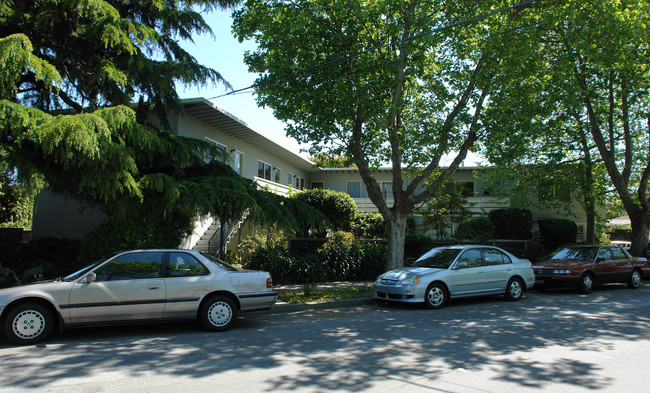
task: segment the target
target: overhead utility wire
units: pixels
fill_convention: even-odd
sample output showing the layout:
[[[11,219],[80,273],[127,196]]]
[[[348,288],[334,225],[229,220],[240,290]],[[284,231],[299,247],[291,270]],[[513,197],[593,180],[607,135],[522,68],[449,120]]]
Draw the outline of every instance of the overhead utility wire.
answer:
[[[529,5],[538,0],[530,0],[525,2],[493,11],[489,13],[481,15],[438,28],[412,36],[408,37],[404,39],[375,47],[320,64],[297,71],[277,77],[271,79],[259,84],[255,84],[217,96],[209,98],[210,100],[236,94],[253,88],[257,86],[262,86],[276,81],[282,79],[298,75],[320,68],[343,61],[368,53],[381,49],[394,46],[408,41],[420,38],[424,36],[429,35],[458,26],[489,17],[502,12]]]

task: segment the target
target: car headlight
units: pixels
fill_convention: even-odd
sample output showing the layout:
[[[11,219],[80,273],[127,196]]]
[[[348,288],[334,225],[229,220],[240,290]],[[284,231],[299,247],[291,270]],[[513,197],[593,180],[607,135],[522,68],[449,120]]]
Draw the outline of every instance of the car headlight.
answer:
[[[376,283],[380,282],[381,279],[383,275],[379,275],[376,279],[375,281]]]
[[[420,283],[421,278],[419,277],[414,277],[416,278],[411,278],[403,280],[400,283],[400,285],[416,285]]]
[[[570,270],[566,269],[555,269],[554,271],[553,269],[553,274],[570,274]]]

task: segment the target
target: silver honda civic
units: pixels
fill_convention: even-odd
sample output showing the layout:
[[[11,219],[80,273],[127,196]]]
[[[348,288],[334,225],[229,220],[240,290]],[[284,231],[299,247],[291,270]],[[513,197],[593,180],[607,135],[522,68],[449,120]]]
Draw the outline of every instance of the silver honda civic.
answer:
[[[215,258],[195,251],[169,249],[165,250],[137,250],[118,253],[109,258],[93,264],[64,278],[10,288],[0,289],[0,325],[6,336],[12,341],[19,344],[29,344],[43,341],[56,329],[65,327],[106,324],[135,323],[146,321],[185,319],[197,319],[206,330],[223,331],[231,327],[240,312],[268,309],[277,301],[277,294],[272,289],[272,280],[268,272],[238,270]]]
[[[379,276],[374,283],[374,298],[389,301],[415,303],[422,303],[429,308],[442,308],[453,298],[495,294],[504,294],[509,300],[519,300],[525,290],[534,287],[535,277],[529,260],[518,258],[504,250],[496,247],[477,245],[458,245],[432,249],[418,259],[410,266],[386,272]]]

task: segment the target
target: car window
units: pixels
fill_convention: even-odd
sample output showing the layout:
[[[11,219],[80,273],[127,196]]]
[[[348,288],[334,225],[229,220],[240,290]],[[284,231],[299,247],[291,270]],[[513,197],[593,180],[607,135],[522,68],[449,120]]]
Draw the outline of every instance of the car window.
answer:
[[[554,255],[551,259],[554,260],[573,260],[592,261],[596,258],[598,251],[598,247],[570,247],[563,249]]]
[[[130,253],[119,256],[113,260],[95,270],[96,277],[96,281],[109,281],[135,279],[139,279],[158,278],[162,276],[162,258],[163,254],[160,252],[139,252],[137,253]]]
[[[496,249],[487,248],[489,249],[483,249],[483,255],[485,263],[488,266],[506,264],[512,263],[509,257],[500,251]]]
[[[173,252],[169,254],[169,258],[166,270],[166,277],[180,277],[209,275],[209,270],[194,257],[186,253],[179,253]]]
[[[461,251],[457,249],[439,248],[434,248],[416,260],[411,266],[418,267],[430,267],[437,268],[448,269],[460,252]]]
[[[616,260],[620,260],[629,259],[627,256],[627,254],[622,248],[618,247],[612,247],[611,250],[613,254],[613,258]]]
[[[608,247],[601,247],[598,254],[598,259],[606,261],[608,260],[612,260],[612,255]]]
[[[460,269],[469,268],[479,267],[483,265],[483,262],[480,250],[476,249],[471,249],[463,252],[458,259],[457,264],[456,262],[456,267]]]
[[[201,255],[206,258],[215,265],[221,269],[225,271],[238,271],[240,270],[236,268],[207,253],[202,253]]]

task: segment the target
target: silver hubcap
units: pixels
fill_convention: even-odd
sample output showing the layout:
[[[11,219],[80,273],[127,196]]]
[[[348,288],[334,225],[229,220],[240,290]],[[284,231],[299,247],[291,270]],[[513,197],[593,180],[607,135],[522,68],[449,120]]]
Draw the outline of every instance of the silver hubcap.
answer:
[[[13,333],[17,336],[23,339],[30,339],[38,336],[45,330],[45,320],[42,314],[33,310],[25,310],[16,316],[13,321]]]
[[[519,282],[520,281],[513,281],[510,286],[510,293],[513,298],[518,298],[521,296],[522,290],[521,286]]]
[[[438,306],[442,304],[444,300],[444,293],[442,289],[438,287],[433,287],[428,293],[427,295],[429,303],[435,306]]]
[[[586,290],[591,290],[592,286],[592,281],[591,276],[587,275],[583,278],[583,285]]]
[[[209,320],[212,325],[221,327],[227,325],[232,318],[233,313],[231,308],[229,304],[225,302],[220,301],[212,304],[208,311],[208,316]]]
[[[632,282],[635,287],[641,286],[640,285],[641,281],[641,277],[638,271],[634,271],[632,277]]]

